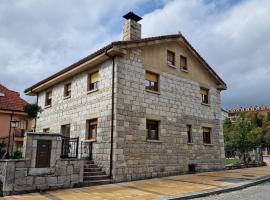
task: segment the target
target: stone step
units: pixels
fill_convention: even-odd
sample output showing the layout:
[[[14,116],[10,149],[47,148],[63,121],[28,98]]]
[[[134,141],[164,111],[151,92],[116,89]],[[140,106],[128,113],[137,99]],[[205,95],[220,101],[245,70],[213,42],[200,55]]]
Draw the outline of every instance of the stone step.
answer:
[[[109,179],[109,176],[105,174],[106,175],[96,175],[92,176],[94,175],[90,176],[84,176],[83,179],[84,181],[89,180],[100,180]]]
[[[87,164],[95,164],[93,160],[85,160],[84,163]]]
[[[101,175],[105,175],[107,174],[103,171],[98,171],[90,172],[92,171],[88,172],[85,172],[84,170],[84,176],[92,176]]]
[[[95,164],[84,164],[84,168],[100,168]]]
[[[84,168],[84,172],[98,172],[103,170],[100,168]]]
[[[84,187],[91,186],[100,185],[109,184],[111,183],[111,179],[105,179],[101,180],[92,180],[84,181],[80,183],[79,182],[79,187]]]

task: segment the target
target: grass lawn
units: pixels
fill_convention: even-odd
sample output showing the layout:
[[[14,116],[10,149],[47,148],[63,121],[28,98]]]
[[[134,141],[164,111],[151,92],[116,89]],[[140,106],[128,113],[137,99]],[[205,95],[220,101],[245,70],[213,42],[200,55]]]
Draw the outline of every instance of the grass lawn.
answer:
[[[226,158],[225,163],[226,165],[231,164],[236,164],[240,162],[241,161],[237,158]]]

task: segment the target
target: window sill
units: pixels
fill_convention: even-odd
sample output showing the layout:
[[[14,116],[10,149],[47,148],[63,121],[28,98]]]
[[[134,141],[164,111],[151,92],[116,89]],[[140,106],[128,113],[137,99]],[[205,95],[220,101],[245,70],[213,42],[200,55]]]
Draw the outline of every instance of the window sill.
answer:
[[[189,72],[188,69],[186,69],[180,68],[181,71],[187,73]]]
[[[201,101],[201,105],[207,106],[210,107],[210,106],[209,102],[208,104],[206,103],[202,103]]]
[[[176,69],[176,66],[171,64],[167,63],[168,66]]]
[[[162,143],[162,141],[160,140],[153,140],[147,139],[147,142],[152,143]]]
[[[144,91],[151,93],[157,94],[160,95],[160,93],[161,92],[157,91],[147,89]]]
[[[94,90],[89,90],[88,89],[87,94],[93,93],[97,91],[98,91],[98,89],[92,89]]]
[[[51,105],[47,105],[43,108],[46,109],[47,109],[53,106]]]
[[[65,95],[64,100],[67,99],[71,98],[71,95],[67,96],[66,97]]]
[[[186,144],[190,145],[194,145],[194,143],[193,142],[189,142]]]
[[[213,144],[209,144],[205,143],[202,145],[207,146],[215,146]]]
[[[89,140],[84,140],[84,142],[96,142],[96,139],[87,139]]]

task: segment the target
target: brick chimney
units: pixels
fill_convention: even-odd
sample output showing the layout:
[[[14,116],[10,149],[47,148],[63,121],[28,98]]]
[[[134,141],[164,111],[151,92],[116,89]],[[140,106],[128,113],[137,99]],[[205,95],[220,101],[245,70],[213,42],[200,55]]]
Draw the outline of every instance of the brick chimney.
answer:
[[[125,15],[122,17],[126,19],[124,23],[123,32],[123,40],[125,41],[141,39],[141,24],[137,23],[142,19],[140,16],[138,16],[132,12],[130,12]]]

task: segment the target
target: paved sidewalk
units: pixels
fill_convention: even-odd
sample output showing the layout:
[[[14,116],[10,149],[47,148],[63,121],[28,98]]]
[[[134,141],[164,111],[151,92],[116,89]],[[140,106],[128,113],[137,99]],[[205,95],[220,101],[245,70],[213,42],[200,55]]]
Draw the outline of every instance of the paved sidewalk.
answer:
[[[85,200],[83,199],[99,200],[116,199],[114,200],[129,199],[142,199],[146,200],[155,199],[171,199],[188,195],[207,192],[212,192],[218,190],[226,189],[253,183],[270,176],[270,166],[262,167],[223,171],[203,173],[191,175],[185,175],[151,179],[131,182],[88,187],[81,188],[67,189],[46,192],[41,194],[37,193],[5,197],[2,199],[9,200],[52,200]]]

